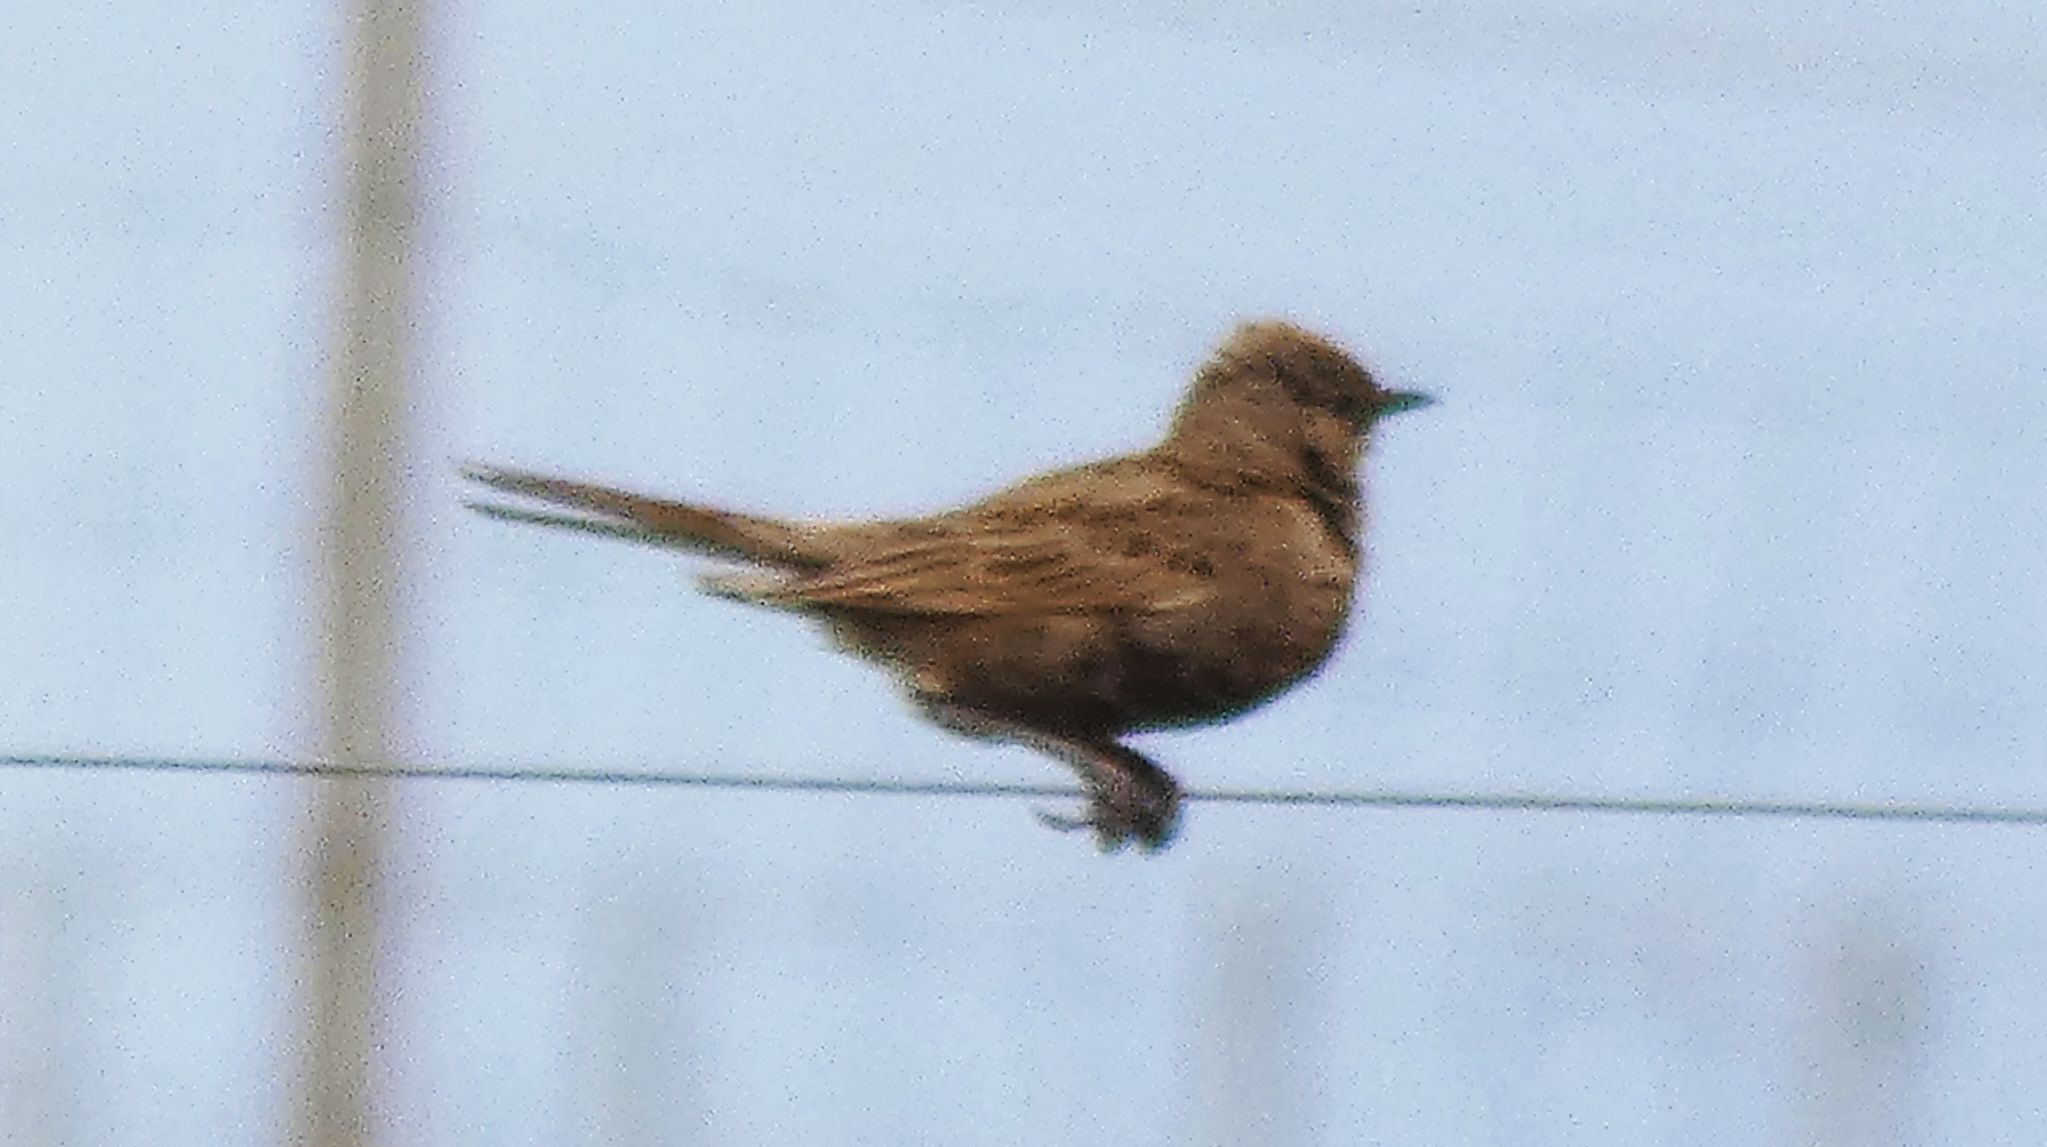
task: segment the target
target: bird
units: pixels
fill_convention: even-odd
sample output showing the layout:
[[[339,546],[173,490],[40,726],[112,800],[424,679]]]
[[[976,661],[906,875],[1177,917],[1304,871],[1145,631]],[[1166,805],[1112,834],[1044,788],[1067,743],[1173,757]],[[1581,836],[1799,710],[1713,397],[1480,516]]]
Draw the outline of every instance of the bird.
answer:
[[[1220,723],[1270,701],[1323,667],[1347,625],[1362,557],[1364,510],[1359,469],[1371,432],[1381,419],[1435,402],[1430,394],[1389,388],[1338,344],[1289,321],[1261,320],[1239,324],[1196,371],[1161,440],[1146,450],[1031,476],[969,505],[917,518],[806,523],[744,513],[514,468],[470,462],[460,473],[483,490],[465,504],[491,517],[617,536],[730,561],[700,581],[711,594],[812,617],[846,650],[890,669],[916,708],[938,725],[972,738],[1031,746],[1074,768],[1087,804],[1080,814],[1038,814],[1056,828],[1091,830],[1100,849],[1163,849],[1178,831],[1183,792],[1171,773],[1122,742],[1127,734]]]

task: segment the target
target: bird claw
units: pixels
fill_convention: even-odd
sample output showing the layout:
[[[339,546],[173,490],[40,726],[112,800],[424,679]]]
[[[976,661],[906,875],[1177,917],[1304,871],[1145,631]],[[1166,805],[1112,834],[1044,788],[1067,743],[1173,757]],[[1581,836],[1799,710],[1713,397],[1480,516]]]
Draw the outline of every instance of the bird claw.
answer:
[[[1075,816],[1056,812],[1046,809],[1037,809],[1034,814],[1040,823],[1047,827],[1060,832],[1071,832],[1094,827],[1095,822],[1091,818],[1084,816]]]
[[[1134,842],[1146,853],[1158,851],[1171,842],[1178,829],[1179,795],[1175,788],[1137,794],[1126,791],[1113,794],[1098,789],[1090,794],[1090,805],[1083,815],[1072,815],[1044,809],[1035,810],[1040,824],[1060,832],[1072,832],[1087,829],[1094,831],[1099,849],[1104,852],[1118,851],[1126,844]]]
[[[1054,734],[947,702],[934,692],[925,694],[920,702],[931,719],[965,735],[1013,740],[1052,753],[1071,764],[1082,779],[1089,804],[1079,816],[1039,808],[1035,814],[1041,824],[1063,833],[1092,829],[1101,852],[1112,852],[1133,841],[1146,852],[1156,852],[1171,842],[1177,830],[1182,791],[1170,775],[1136,751],[1110,740],[1086,740]]]

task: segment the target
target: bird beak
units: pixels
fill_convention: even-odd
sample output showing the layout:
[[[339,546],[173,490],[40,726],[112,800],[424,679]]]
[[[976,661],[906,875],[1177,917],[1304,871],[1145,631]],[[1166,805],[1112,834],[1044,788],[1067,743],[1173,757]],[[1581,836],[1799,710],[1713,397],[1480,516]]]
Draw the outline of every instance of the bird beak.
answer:
[[[1422,408],[1432,405],[1437,401],[1433,396],[1422,392],[1402,391],[1388,391],[1383,393],[1382,397],[1374,412],[1374,417],[1381,417]]]

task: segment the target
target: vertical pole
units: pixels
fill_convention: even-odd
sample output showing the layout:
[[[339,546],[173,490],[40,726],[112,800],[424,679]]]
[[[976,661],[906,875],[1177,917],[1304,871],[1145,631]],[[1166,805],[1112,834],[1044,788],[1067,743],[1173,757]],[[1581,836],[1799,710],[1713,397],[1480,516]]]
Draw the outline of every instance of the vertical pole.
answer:
[[[80,943],[81,922],[107,918],[90,909],[107,907],[93,892],[113,886],[113,875],[100,866],[87,867],[75,852],[59,863],[45,863],[21,873],[21,884],[0,889],[0,974],[0,1139],[10,1142],[51,1144],[80,1141],[80,1105],[89,1104],[91,1087],[79,1076],[78,1034],[89,1028],[81,1014],[82,985],[90,982],[90,947]]]
[[[388,762],[397,749],[394,706],[400,664],[395,617],[399,567],[398,491],[402,476],[404,395],[414,323],[413,270],[421,109],[420,0],[351,0],[344,126],[346,142],[340,325],[329,367],[332,489],[320,540],[324,600],[322,752],[327,760],[354,765]],[[373,1141],[371,1094],[381,862],[387,818],[384,781],[352,779],[314,782],[311,825],[315,840],[306,891],[310,933],[302,1074],[294,1140],[309,1147],[365,1147]]]
[[[1329,1066],[1321,1054],[1320,1010],[1327,1006],[1325,951],[1310,921],[1293,906],[1294,885],[1282,880],[1244,884],[1221,907],[1216,934],[1207,949],[1214,954],[1194,1017],[1189,1078],[1194,1143],[1288,1147],[1318,1140],[1322,1084]]]
[[[1921,923],[1910,912],[1892,904],[1859,905],[1848,919],[1833,927],[1820,944],[1805,1025],[1801,1088],[1803,1142],[1816,1147],[1892,1147],[1929,1140],[1921,1113],[1932,1023],[1931,992],[1920,936]]]

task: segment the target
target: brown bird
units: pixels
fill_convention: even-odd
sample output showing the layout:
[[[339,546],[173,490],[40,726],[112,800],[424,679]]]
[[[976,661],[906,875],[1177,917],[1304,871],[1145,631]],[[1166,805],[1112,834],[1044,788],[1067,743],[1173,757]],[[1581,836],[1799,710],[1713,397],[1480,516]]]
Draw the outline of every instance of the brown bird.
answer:
[[[1199,370],[1162,443],[1142,452],[1029,478],[972,505],[923,518],[855,523],[790,523],[495,466],[467,466],[464,476],[491,489],[573,509],[568,516],[480,500],[469,505],[493,516],[603,533],[735,559],[747,569],[705,577],[705,587],[724,596],[813,615],[848,649],[892,668],[915,703],[933,720],[962,734],[1035,746],[1076,768],[1091,799],[1081,818],[1044,817],[1061,828],[1091,827],[1105,850],[1133,840],[1150,850],[1169,842],[1177,825],[1181,791],[1169,773],[1117,740],[1127,732],[1219,722],[1269,700],[1323,665],[1345,625],[1360,558],[1361,501],[1357,467],[1368,433],[1378,418],[1431,403],[1427,395],[1383,388],[1366,368],[1328,340],[1284,322],[1256,322],[1240,327]]]

